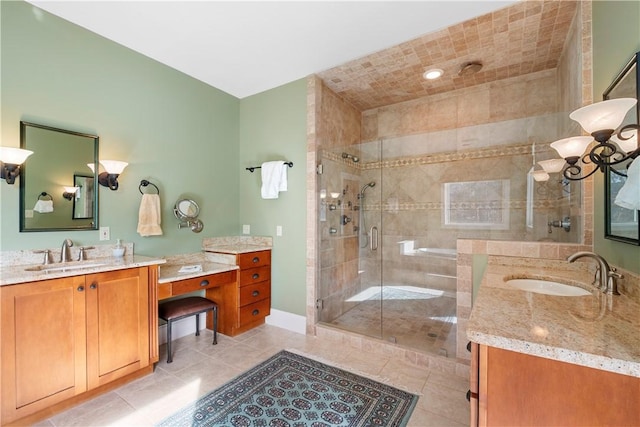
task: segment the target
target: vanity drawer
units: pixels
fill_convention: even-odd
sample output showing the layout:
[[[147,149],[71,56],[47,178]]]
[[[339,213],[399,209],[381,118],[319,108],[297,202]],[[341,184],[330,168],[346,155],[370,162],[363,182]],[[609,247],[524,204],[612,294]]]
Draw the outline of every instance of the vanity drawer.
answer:
[[[261,251],[239,254],[237,258],[237,264],[241,270],[248,269],[256,267],[267,266],[271,264],[271,250],[264,250],[266,251]]]
[[[253,322],[262,321],[270,312],[270,298],[269,298],[240,308],[240,327]]]
[[[236,281],[236,271],[229,271],[227,272],[214,274],[177,281],[172,283],[172,295],[178,295],[196,291],[201,289],[205,289]]]
[[[270,282],[268,281],[258,283],[245,286],[240,289],[240,305],[241,307],[270,297]]]
[[[263,266],[265,267],[254,268],[246,270],[240,272],[240,287],[264,281],[270,280],[270,266]]]

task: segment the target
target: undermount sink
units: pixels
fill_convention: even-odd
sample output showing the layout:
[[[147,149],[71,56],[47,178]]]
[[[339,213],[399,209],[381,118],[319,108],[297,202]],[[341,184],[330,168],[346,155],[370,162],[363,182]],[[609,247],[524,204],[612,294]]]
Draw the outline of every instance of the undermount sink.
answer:
[[[106,264],[102,263],[80,263],[78,264],[67,264],[58,266],[52,265],[41,265],[30,267],[24,268],[25,271],[46,273],[61,272],[71,271],[92,268],[102,266]]]
[[[506,281],[507,284],[521,290],[548,295],[559,296],[583,296],[590,295],[590,292],[580,287],[557,282],[537,279],[530,279],[525,278],[521,279],[511,279]]]

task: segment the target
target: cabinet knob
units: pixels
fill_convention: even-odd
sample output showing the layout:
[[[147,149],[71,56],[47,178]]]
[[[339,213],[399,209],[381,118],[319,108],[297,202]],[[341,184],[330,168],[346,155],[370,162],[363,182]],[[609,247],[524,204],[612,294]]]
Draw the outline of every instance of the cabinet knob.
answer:
[[[256,309],[252,311],[252,315],[255,316],[257,316],[259,314],[259,310],[257,309]]]
[[[97,284],[96,283],[92,283],[90,286],[90,289],[95,289],[97,288]]]
[[[252,276],[253,279],[257,279],[259,278],[259,274],[258,273],[254,273]]]
[[[470,341],[468,342],[466,347],[467,351],[471,352],[472,344]]]
[[[466,400],[470,402],[471,395],[471,391],[469,389],[466,394]]]
[[[254,257],[252,260],[253,263],[255,263],[259,262],[259,257]]]
[[[200,286],[203,287],[207,286],[209,285],[209,281],[205,279],[206,280],[201,281]]]
[[[260,293],[259,291],[255,290],[252,292],[252,296],[255,297],[257,297]]]
[[[84,286],[80,285],[82,286],[78,286],[77,291],[81,292],[84,291],[85,287],[84,289]]]

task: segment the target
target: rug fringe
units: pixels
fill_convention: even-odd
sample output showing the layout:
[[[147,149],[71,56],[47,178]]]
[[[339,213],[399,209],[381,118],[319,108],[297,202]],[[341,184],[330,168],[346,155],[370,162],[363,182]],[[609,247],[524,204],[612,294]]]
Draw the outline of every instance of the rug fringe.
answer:
[[[418,396],[423,396],[424,394],[420,391],[409,390],[405,385],[395,383],[392,379],[375,375],[355,369],[351,366],[347,366],[343,364],[314,354],[308,353],[298,349],[292,348],[287,348],[286,351],[311,359],[317,362],[323,363],[361,376],[371,380],[379,382]]]

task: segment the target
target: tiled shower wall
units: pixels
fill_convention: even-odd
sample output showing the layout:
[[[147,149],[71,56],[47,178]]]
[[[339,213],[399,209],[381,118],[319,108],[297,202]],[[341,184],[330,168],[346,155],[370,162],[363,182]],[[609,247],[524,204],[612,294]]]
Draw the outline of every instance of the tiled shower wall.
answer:
[[[417,229],[432,230],[416,242],[416,247],[454,247],[457,236],[497,240],[533,240],[550,239],[560,242],[581,242],[591,245],[591,180],[586,180],[583,195],[575,188],[567,195],[545,183],[548,191],[538,191],[536,206],[543,226],[548,218],[560,218],[556,213],[569,211],[573,221],[571,232],[553,228],[550,237],[544,227],[521,230],[509,236],[509,231],[473,232],[463,229],[460,235],[441,229],[441,182],[484,179],[502,168],[518,176],[516,186],[522,188],[524,177],[532,164],[531,144],[536,143],[536,160],[556,157],[547,145],[559,137],[574,134],[573,124],[566,119],[566,112],[591,101],[590,6],[589,2],[580,2],[572,30],[564,48],[570,53],[564,56],[559,68],[367,111],[361,114],[327,89],[317,77],[309,79],[309,137],[308,152],[309,182],[308,205],[310,245],[308,250],[310,269],[308,285],[308,333],[314,333],[317,320],[316,300],[329,296],[333,290],[344,294],[336,299],[344,302],[344,295],[357,291],[359,284],[350,273],[357,263],[357,237],[348,233],[332,237],[322,229],[318,235],[319,184],[315,171],[316,164],[334,162],[340,176],[361,176],[360,184],[370,181],[376,168],[383,167],[385,187],[399,189],[409,196],[406,200],[383,193],[381,206],[363,206],[370,213],[382,207],[385,216],[395,215],[395,221],[385,217],[384,224],[392,224],[385,239],[400,241]],[[382,164],[372,161],[373,150],[367,150],[381,139],[386,146],[399,146],[399,154]],[[470,300],[459,301],[459,340],[464,341],[464,325],[469,312]],[[516,200],[516,209],[521,210],[509,219],[523,225],[522,198]],[[343,150],[360,157],[359,164],[343,160],[339,156]],[[362,120],[362,146],[358,153],[359,131],[355,129]],[[324,286],[315,286],[322,276],[330,278]],[[330,269],[321,275],[318,267],[328,265]],[[458,361],[467,359],[460,350]],[[419,151],[416,147],[428,147],[427,151]],[[428,195],[420,200],[419,193]],[[488,148],[497,142],[498,148]]]

